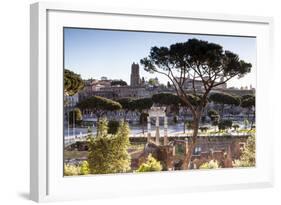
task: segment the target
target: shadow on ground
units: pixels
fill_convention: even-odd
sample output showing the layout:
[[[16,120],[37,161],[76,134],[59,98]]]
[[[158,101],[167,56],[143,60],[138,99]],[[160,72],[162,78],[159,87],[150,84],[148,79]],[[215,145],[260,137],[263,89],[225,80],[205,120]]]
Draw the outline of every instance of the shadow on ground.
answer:
[[[22,192],[17,194],[19,195],[19,196],[24,199],[29,200],[30,200],[30,198],[29,193]]]

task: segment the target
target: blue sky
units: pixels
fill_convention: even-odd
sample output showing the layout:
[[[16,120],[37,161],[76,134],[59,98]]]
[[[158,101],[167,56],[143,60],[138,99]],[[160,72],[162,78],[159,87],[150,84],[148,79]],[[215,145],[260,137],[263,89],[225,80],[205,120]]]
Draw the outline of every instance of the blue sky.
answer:
[[[203,35],[179,34],[168,33],[146,32],[118,31],[90,29],[66,28],[64,30],[64,48],[65,67],[75,72],[80,74],[83,79],[93,78],[96,79],[100,79],[103,75],[111,79],[122,79],[129,83],[130,77],[130,70],[132,62],[138,62],[149,54],[150,48],[153,46],[169,46],[174,43],[187,41],[190,38],[195,38],[215,43],[222,45],[225,50],[229,50],[239,55],[241,59],[242,59],[253,64],[251,73],[241,79],[234,79],[229,81],[228,86],[238,87],[251,85],[256,88],[256,38],[248,37],[219,36]],[[140,64],[140,75],[148,79],[157,76],[161,83],[167,83],[167,78],[161,75],[147,73]]]

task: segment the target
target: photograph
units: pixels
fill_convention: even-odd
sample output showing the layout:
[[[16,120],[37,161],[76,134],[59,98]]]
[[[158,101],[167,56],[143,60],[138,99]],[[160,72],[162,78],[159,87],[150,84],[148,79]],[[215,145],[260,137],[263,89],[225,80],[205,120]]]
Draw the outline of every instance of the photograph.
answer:
[[[256,164],[256,123],[255,106],[257,54],[257,36],[245,36],[212,34],[125,30],[70,27],[63,27],[63,63],[61,72],[63,72],[63,87],[61,91],[64,101],[60,104],[63,108],[63,136],[57,136],[63,140],[63,176],[72,176],[110,174],[123,174],[127,173],[140,174],[144,172],[185,171],[210,170],[221,169],[254,168]]]

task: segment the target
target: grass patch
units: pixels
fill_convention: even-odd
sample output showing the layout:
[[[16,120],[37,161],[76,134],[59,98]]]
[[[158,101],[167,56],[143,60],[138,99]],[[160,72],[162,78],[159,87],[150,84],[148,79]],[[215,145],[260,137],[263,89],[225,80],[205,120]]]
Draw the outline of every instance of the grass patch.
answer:
[[[131,155],[138,152],[142,151],[144,148],[145,144],[132,144],[134,145],[131,144],[128,149],[129,154],[131,154]]]

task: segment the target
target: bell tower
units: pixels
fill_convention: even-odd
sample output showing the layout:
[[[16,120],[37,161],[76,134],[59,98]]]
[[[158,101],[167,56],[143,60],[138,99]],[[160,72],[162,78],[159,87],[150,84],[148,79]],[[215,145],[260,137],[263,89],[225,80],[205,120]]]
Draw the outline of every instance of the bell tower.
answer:
[[[133,64],[131,66],[131,71],[130,82],[130,86],[138,86],[140,85],[140,81],[139,68],[139,64],[135,64],[133,61]]]

